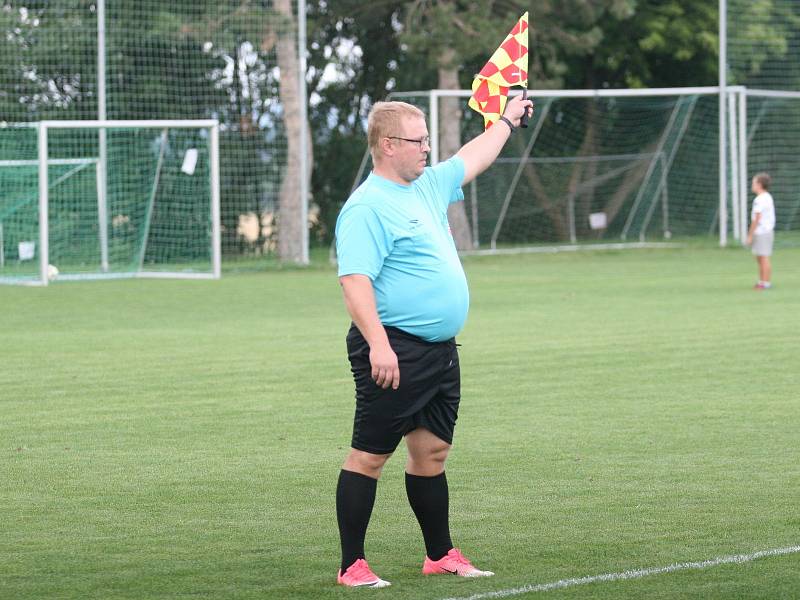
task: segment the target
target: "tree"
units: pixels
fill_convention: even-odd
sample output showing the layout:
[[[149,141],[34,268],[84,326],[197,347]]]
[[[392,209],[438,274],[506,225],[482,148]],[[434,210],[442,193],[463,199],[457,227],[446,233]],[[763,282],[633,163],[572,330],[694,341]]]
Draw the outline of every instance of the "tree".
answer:
[[[656,3],[634,2],[603,12],[596,21],[602,35],[593,53],[570,63],[570,75],[566,84],[576,87],[667,87],[715,85],[717,80],[717,43],[717,0],[670,0]]]
[[[269,3],[246,0],[234,0],[222,4],[210,2],[200,20],[186,25],[206,40],[213,40],[223,49],[232,47],[233,77],[229,84],[237,129],[244,145],[249,145],[248,140],[255,141],[257,133],[274,137],[281,133],[286,136],[285,167],[281,169],[277,194],[278,256],[282,261],[299,262],[303,261],[304,229],[308,225],[303,219],[302,204],[308,200],[301,197],[300,155],[303,126],[300,115],[299,72],[299,58],[297,48],[297,24],[290,0],[275,0],[270,8]],[[313,169],[313,148],[309,141],[307,157],[308,173]],[[275,53],[278,70],[277,78],[270,66],[268,57]],[[276,126],[281,126],[270,134],[259,131],[266,126]],[[281,101],[278,109],[269,101],[276,93]],[[257,200],[260,189],[251,190],[250,197]],[[256,158],[251,155],[249,165],[258,165]],[[260,216],[263,211],[259,205],[253,210]],[[263,244],[261,230],[257,244]]]
[[[277,52],[280,75],[280,95],[287,138],[287,163],[285,175],[281,184],[279,204],[279,216],[278,255],[283,260],[297,262],[301,262],[303,257],[304,230],[309,224],[302,219],[302,204],[309,199],[301,197],[301,140],[308,130],[301,118],[300,104],[306,100],[300,97],[299,82],[299,60],[297,49],[296,20],[292,14],[291,0],[275,0],[275,8],[290,25],[278,33]],[[306,144],[307,152],[307,178],[313,167],[313,147],[309,137]]]
[[[0,121],[13,122],[35,121],[42,119],[89,119],[97,117],[96,81],[96,37],[97,23],[92,1],[48,0],[5,1],[0,6]],[[64,35],[67,29],[71,35]]]
[[[761,88],[792,90],[800,89],[800,65],[798,59],[798,49],[800,45],[800,9],[796,2],[769,0],[732,0],[728,9],[728,45],[729,83]]]
[[[354,183],[354,177],[365,154],[366,118],[373,102],[384,99],[391,90],[428,89],[435,86],[437,74],[429,69],[425,59],[402,50],[397,33],[396,21],[399,2],[383,2],[365,3],[359,0],[338,0],[334,2],[317,2],[309,4],[309,116],[315,153],[315,169],[312,175],[313,198],[320,211],[320,222],[315,232],[317,241],[331,243],[335,220]]]

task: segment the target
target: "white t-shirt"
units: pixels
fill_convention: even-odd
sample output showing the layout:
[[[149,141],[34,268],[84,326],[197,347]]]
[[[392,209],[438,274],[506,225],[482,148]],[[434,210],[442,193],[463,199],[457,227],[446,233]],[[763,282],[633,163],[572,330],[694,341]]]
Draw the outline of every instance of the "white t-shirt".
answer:
[[[773,199],[770,193],[763,192],[754,199],[751,214],[751,222],[754,220],[757,214],[761,215],[759,222],[753,234],[761,234],[770,232],[774,230],[776,218],[775,217],[775,211]]]

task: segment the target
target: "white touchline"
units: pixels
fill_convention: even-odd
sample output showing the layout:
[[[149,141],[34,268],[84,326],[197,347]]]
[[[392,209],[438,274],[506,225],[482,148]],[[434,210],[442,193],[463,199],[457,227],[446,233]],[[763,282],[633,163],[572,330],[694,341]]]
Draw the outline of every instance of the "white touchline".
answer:
[[[782,548],[765,550],[752,553],[714,558],[709,560],[694,562],[678,563],[663,567],[656,567],[590,576],[566,579],[554,582],[542,584],[529,584],[518,588],[489,592],[478,593],[468,596],[447,598],[442,600],[479,600],[487,598],[501,598],[528,593],[549,591],[584,584],[641,578],[648,576],[685,570],[703,569],[725,564],[742,563],[750,562],[760,558],[800,553],[800,545]]]

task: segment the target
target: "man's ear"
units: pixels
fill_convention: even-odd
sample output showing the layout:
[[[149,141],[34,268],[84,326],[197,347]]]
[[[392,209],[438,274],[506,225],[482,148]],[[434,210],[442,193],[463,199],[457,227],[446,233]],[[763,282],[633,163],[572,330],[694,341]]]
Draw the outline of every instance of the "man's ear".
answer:
[[[394,147],[391,141],[388,137],[385,137],[380,139],[380,149],[384,156],[393,156],[394,152]]]

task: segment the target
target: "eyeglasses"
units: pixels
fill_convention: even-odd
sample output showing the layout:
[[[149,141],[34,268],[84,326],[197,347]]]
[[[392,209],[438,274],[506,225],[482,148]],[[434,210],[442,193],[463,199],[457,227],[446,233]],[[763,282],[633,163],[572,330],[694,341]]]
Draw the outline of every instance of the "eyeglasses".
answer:
[[[425,136],[420,139],[411,139],[402,137],[394,136],[386,136],[392,139],[396,139],[409,142],[416,143],[421,151],[423,145],[430,147],[430,136]]]

